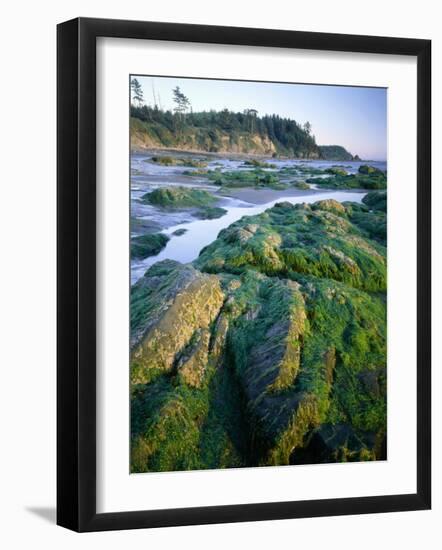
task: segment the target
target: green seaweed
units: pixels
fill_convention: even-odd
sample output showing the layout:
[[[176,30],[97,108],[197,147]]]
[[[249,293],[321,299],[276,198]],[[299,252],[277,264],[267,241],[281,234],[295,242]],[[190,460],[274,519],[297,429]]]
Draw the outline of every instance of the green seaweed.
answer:
[[[216,170],[208,174],[209,179],[216,185],[227,188],[256,187],[266,187],[274,189],[284,189],[288,186],[281,182],[277,173],[271,172],[267,172],[259,168],[252,170],[240,170],[220,172]]]
[[[227,213],[227,210],[223,208],[219,207],[205,206],[196,211],[194,215],[199,218],[204,219],[215,219],[219,218],[223,216]]]
[[[162,233],[152,233],[131,238],[131,258],[142,259],[158,254],[166,245],[169,240],[168,236]]]
[[[281,203],[257,216],[246,216],[220,232],[218,238],[203,250],[191,267],[165,261],[151,267],[144,278],[132,288],[131,331],[138,336],[141,347],[151,345],[151,358],[141,372],[134,354],[132,361],[137,383],[132,383],[131,472],[160,471],[385,459],[386,451],[386,251],[382,230],[386,215],[382,208],[383,195],[369,196],[369,205],[322,200],[308,206]],[[151,342],[142,336],[154,318],[155,338],[163,344],[160,363]],[[180,318],[195,326],[183,335],[184,326],[174,327]],[[167,369],[158,367],[166,361]]]
[[[201,169],[207,167],[207,162],[200,160],[185,157],[181,157],[171,156],[154,156],[150,158],[145,160],[145,162],[150,162],[164,166],[182,166]]]
[[[212,194],[204,190],[179,186],[174,187],[164,187],[158,188],[142,196],[142,202],[166,208],[199,207],[210,206],[217,200]]]
[[[309,184],[303,181],[299,181],[294,183],[294,187],[301,190],[307,190],[311,188]]]

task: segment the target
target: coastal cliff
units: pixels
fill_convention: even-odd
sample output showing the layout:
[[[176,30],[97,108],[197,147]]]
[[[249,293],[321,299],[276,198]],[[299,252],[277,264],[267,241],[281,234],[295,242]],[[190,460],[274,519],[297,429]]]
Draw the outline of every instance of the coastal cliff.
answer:
[[[130,132],[132,150],[155,149],[168,149],[206,153],[221,153],[259,155],[317,160],[359,160],[341,146],[318,146],[309,127],[302,126],[293,120],[282,118],[275,115],[262,117],[246,115],[225,110],[220,112],[189,113],[180,117],[168,112],[145,107],[131,107]]]

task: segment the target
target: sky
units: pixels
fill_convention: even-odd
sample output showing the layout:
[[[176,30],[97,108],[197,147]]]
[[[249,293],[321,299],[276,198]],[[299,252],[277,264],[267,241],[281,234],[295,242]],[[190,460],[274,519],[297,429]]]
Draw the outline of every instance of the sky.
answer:
[[[268,114],[275,114],[293,119],[302,124],[309,120],[318,145],[341,145],[354,155],[358,155],[364,160],[387,160],[387,90],[383,88],[373,88],[304,84],[284,84],[276,83],[165,77],[136,76],[142,87],[145,103],[154,106],[153,89],[162,108],[168,110],[174,108],[172,89],[179,85],[182,92],[190,99],[193,111],[221,110],[225,108],[235,112],[250,108],[257,109],[259,117]]]

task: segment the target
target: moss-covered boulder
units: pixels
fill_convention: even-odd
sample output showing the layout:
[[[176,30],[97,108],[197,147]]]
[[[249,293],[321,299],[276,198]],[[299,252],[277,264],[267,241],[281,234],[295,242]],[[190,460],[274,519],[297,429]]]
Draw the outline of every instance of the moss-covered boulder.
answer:
[[[198,169],[188,170],[184,170],[182,173],[182,175],[187,176],[207,176],[205,175],[209,174],[209,170],[205,168],[200,168]]]
[[[216,170],[208,174],[209,179],[216,185],[226,188],[261,187],[267,187],[273,189],[283,189],[287,188],[287,185],[281,182],[277,173],[266,171],[260,168],[256,168],[253,170],[238,170],[221,172]]]
[[[364,174],[368,175],[377,176],[384,175],[383,171],[375,167],[368,165],[361,165],[358,170],[359,174]]]
[[[304,300],[299,285],[291,281],[282,281],[249,272],[240,277],[242,284],[230,296],[225,308],[225,313],[229,319],[228,346],[228,356],[231,362],[230,366],[240,381],[246,401],[247,422],[253,434],[251,441],[251,453],[256,464],[265,463],[273,463],[272,453],[279,447],[278,439],[286,429],[291,415],[303,400],[301,395],[293,393],[301,363],[301,354],[302,342],[308,325]]]
[[[314,211],[327,211],[340,216],[345,216],[347,212],[345,206],[340,202],[333,199],[327,199],[323,200],[320,200],[314,203],[311,207]]]
[[[206,328],[202,329],[197,329],[192,336],[191,342],[187,345],[185,349],[180,355],[177,362],[176,367],[178,374],[186,384],[192,387],[201,387],[204,377],[208,362],[209,353],[210,331]]]
[[[344,173],[340,170],[334,170],[331,177],[320,178],[316,177],[307,179],[307,183],[313,183],[320,187],[335,189],[370,189],[368,190],[386,189],[387,185],[387,178],[386,173],[376,168],[361,166],[357,174],[350,174]],[[327,174],[331,169],[328,169]]]
[[[371,460],[386,458],[386,248],[372,233],[369,222],[386,213],[371,210],[365,205],[327,200],[310,205],[279,204],[257,216],[243,218],[221,232],[216,241],[204,249],[192,266],[169,261],[156,263],[133,288],[131,313],[132,333],[132,411],[131,470],[136,472]]]
[[[189,265],[183,266],[176,262],[164,261],[154,265],[132,290],[132,332],[136,337],[133,342],[131,362],[131,472],[186,470],[245,466],[247,440],[242,439],[246,431],[239,389],[231,373],[224,364],[228,326],[227,316],[220,312],[224,297],[218,278],[201,273]]]
[[[294,184],[294,187],[301,190],[307,190],[311,188],[309,184],[303,181],[299,181]]]
[[[154,156],[149,159],[146,159],[147,162],[151,162],[159,165],[166,166],[183,166],[197,168],[203,168],[207,166],[207,162],[203,160],[195,159],[188,157],[179,157],[166,155],[164,156]]]
[[[386,212],[381,209],[385,206],[386,208],[386,201],[380,198],[379,202],[376,202],[376,207],[369,207],[364,204],[352,203],[344,203],[346,206],[348,216],[352,223],[372,239],[378,241],[384,246],[386,246],[387,236],[387,217]]]
[[[266,162],[268,161],[263,161],[256,159],[250,159],[252,160],[247,160],[243,162],[244,166],[250,166],[258,168],[276,169],[278,167],[274,164]]]
[[[370,208],[374,210],[378,210],[387,213],[387,191],[372,191],[366,194],[362,200],[362,202]]]
[[[343,282],[353,287],[371,291],[386,291],[386,256],[384,248],[369,238],[367,232],[353,223],[345,207],[336,201],[322,201],[313,205],[281,203],[257,216],[245,217],[220,232],[217,240],[202,251],[195,265],[204,271],[212,273],[228,272],[238,274],[249,269],[254,269],[268,275],[291,279],[300,274],[333,279]]]
[[[158,233],[154,234],[146,234],[131,238],[131,259],[143,259],[158,254],[166,245],[169,240],[168,236],[162,233]]]
[[[195,217],[202,219],[217,219],[223,216],[227,213],[226,209],[220,207],[204,206],[206,207],[199,208],[194,214]]]
[[[131,384],[146,384],[159,373],[172,370],[181,353],[185,351],[196,331],[208,328],[218,315],[223,302],[223,297],[218,278],[199,272],[190,265],[183,265],[173,261],[166,260],[153,265],[131,290]]]
[[[142,197],[142,201],[146,203],[161,207],[168,208],[203,207],[213,205],[217,200],[214,195],[204,190],[179,186],[172,187],[161,187],[156,189],[149,193],[144,194]]]
[[[303,448],[295,450],[290,457],[290,464],[328,463],[329,462],[358,462],[374,460],[385,456],[385,438],[383,433],[380,437],[375,434],[365,433],[356,433],[350,424],[344,423],[331,424],[329,423],[324,423],[316,429],[312,430],[305,439],[305,444]]]
[[[240,381],[245,401],[245,414],[249,428],[250,452],[254,464],[290,464],[299,449],[303,452],[310,445],[311,435],[325,423],[346,423],[351,427],[353,439],[383,437],[385,430],[386,407],[385,398],[385,303],[380,298],[331,280],[319,280],[313,277],[298,277],[298,283],[265,276],[254,271],[246,271],[239,277],[241,284],[232,290],[225,289],[228,296],[223,311],[229,320],[229,329],[227,335],[227,355],[229,366]],[[334,461],[341,455],[330,453],[325,460],[325,454],[317,455],[316,462]],[[380,456],[366,443],[360,449],[370,450],[372,457]],[[369,384],[370,373],[376,373],[376,382]],[[310,463],[315,459],[310,449]]]
[[[344,176],[348,175],[348,173],[344,168],[340,167],[330,167],[325,170],[325,173],[333,175]]]

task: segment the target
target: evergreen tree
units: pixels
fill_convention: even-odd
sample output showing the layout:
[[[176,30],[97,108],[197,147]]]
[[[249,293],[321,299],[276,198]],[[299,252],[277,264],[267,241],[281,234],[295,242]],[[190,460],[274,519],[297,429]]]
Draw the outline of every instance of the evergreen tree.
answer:
[[[180,117],[184,115],[191,106],[190,100],[183,94],[178,86],[173,89],[173,100],[175,104],[174,110]]]
[[[303,128],[305,132],[309,135],[310,135],[312,127],[309,121],[306,121]]]
[[[139,82],[136,78],[132,78],[131,80],[132,102],[138,104],[138,107],[140,107],[144,100],[142,88]]]

